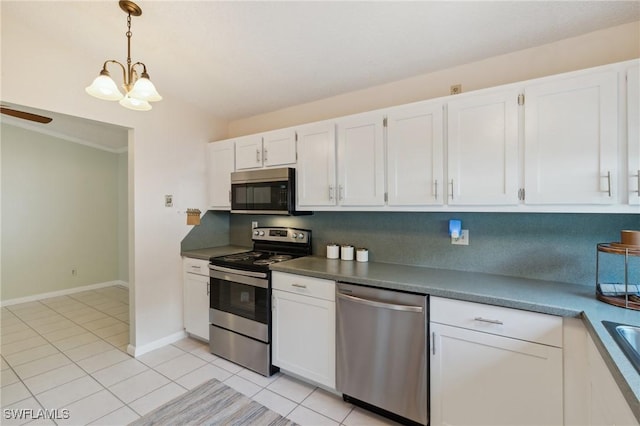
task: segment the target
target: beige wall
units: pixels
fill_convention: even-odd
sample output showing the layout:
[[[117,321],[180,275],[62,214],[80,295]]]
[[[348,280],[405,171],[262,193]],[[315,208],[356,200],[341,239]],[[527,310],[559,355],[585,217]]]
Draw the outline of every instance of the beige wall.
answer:
[[[464,92],[565,72],[632,59],[640,57],[640,22],[634,22],[545,45],[491,58],[460,66],[341,95],[230,122],[228,129],[228,137],[244,135],[361,112],[448,95],[450,86],[454,84],[462,84]]]
[[[119,214],[122,197],[119,181],[127,178],[119,164],[118,155],[3,123],[1,127],[2,170],[2,276],[1,297],[2,301],[69,289],[82,286],[120,280],[119,270],[121,239],[123,235],[119,230]],[[77,275],[72,276],[71,269],[77,268]],[[126,249],[126,231],[124,244]]]

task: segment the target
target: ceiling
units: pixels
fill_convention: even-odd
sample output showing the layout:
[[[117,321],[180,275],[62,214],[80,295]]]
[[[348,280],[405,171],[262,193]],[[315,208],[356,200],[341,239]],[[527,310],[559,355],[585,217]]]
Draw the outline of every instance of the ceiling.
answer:
[[[381,84],[543,44],[613,26],[640,20],[640,1],[260,1],[139,1],[143,16],[132,18],[132,60],[146,63],[151,78],[161,94],[184,99],[217,118],[234,120]],[[80,53],[78,60],[95,62],[95,75],[87,75],[87,86],[97,74],[105,59],[126,60],[126,16],[115,1],[21,1],[2,0],[2,19],[17,19],[31,30],[64,45],[72,46]],[[120,73],[116,71],[111,74],[118,80]]]

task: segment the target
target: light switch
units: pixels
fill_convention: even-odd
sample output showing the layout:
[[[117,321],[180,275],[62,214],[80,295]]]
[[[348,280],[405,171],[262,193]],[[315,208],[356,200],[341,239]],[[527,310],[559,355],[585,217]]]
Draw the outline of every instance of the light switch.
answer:
[[[173,207],[173,196],[171,195],[165,195],[165,207]]]

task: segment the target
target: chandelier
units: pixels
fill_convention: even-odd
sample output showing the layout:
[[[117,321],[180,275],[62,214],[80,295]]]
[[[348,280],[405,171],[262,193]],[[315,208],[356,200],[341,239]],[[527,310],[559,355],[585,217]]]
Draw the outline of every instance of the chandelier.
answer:
[[[159,94],[149,78],[145,64],[141,62],[131,63],[131,16],[140,16],[142,12],[141,8],[133,2],[128,0],[119,0],[119,7],[128,15],[127,20],[127,62],[126,66],[115,60],[106,60],[99,75],[92,84],[85,89],[88,94],[100,99],[114,101],[118,101],[123,107],[140,111],[148,111],[152,108],[149,102],[161,101],[162,97]],[[108,63],[114,63],[119,65],[122,69],[124,82],[122,86],[125,90],[125,95],[122,94],[108,72],[107,67]],[[142,71],[139,76],[136,67],[142,67]]]

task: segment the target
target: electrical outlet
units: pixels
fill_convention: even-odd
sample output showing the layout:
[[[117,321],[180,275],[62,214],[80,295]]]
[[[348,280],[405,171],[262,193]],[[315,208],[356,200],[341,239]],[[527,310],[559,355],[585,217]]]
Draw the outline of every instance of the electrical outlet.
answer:
[[[462,86],[461,84],[457,84],[455,85],[451,85],[450,88],[450,94],[453,95],[459,94],[462,93]]]
[[[171,195],[165,195],[165,207],[173,207],[173,196]]]
[[[462,228],[460,238],[451,238],[451,244],[456,245],[469,245],[469,230],[463,229]]]
[[[77,267],[72,267],[71,270],[71,274],[74,278],[75,276],[76,278],[78,271]]]
[[[254,229],[258,227],[258,221],[252,221],[252,222],[251,226],[253,230]]]

